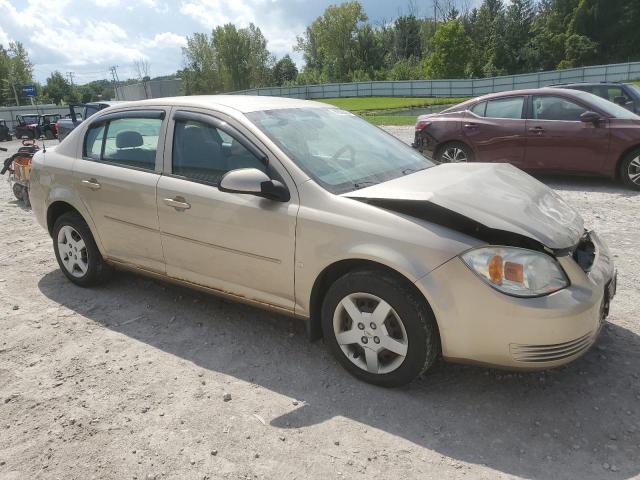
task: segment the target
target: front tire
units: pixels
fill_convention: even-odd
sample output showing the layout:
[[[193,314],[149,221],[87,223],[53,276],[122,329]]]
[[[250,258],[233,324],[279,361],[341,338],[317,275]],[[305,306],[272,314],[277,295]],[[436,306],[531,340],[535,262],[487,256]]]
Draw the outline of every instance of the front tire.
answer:
[[[448,142],[439,147],[435,156],[435,160],[440,163],[461,163],[470,162],[474,160],[473,152],[469,146],[461,142]]]
[[[409,383],[429,368],[440,353],[440,343],[437,326],[432,312],[425,300],[401,277],[377,270],[361,270],[348,273],[334,282],[326,294],[322,308],[322,326],[324,338],[333,354],[345,369],[357,378],[373,384],[385,387],[395,387]]]
[[[94,286],[104,282],[108,277],[111,270],[109,266],[105,264],[89,228],[83,218],[77,212],[67,212],[60,216],[55,222],[52,234],[56,258],[61,269],[67,278],[75,284],[84,287]]]
[[[624,185],[636,190],[640,190],[640,147],[628,153],[621,161],[618,173]]]

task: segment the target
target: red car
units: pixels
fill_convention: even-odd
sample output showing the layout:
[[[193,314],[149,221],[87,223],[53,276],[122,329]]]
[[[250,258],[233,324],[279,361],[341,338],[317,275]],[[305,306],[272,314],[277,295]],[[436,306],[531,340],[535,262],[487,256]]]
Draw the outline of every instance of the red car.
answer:
[[[597,175],[618,179],[628,186],[640,190],[640,117],[626,109],[590,93],[556,88],[543,88],[490,94],[467,101],[438,113],[420,116],[416,122],[414,147],[441,162],[507,162],[530,172],[560,172]]]

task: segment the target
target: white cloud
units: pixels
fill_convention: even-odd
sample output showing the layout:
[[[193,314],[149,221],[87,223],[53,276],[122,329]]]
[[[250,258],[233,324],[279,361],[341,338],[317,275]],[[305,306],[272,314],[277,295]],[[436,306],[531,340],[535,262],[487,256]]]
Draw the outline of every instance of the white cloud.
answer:
[[[176,46],[181,47],[186,46],[187,42],[186,37],[176,34],[172,32],[164,32],[155,35],[152,39],[145,39],[141,42],[144,46],[149,48],[166,47]]]
[[[7,33],[5,32],[1,26],[0,27],[0,45],[4,46],[6,48],[11,40]]]
[[[211,28],[228,23],[232,23],[240,27],[245,27],[252,23],[259,27],[267,40],[269,50],[280,56],[291,51],[292,47],[296,42],[296,35],[304,32],[305,26],[301,21],[292,19],[288,16],[286,11],[278,2],[271,0],[183,0],[180,7],[180,12],[196,21],[207,28]]]

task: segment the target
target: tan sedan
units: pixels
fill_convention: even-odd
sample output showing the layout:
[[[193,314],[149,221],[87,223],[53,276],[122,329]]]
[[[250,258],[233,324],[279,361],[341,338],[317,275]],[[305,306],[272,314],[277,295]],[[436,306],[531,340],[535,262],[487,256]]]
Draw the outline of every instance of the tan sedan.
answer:
[[[86,120],[61,143],[34,157],[30,196],[37,220],[52,236],[55,253],[63,273],[78,286],[90,286],[104,280],[113,266],[171,280],[305,319],[311,340],[322,336],[341,364],[358,378],[387,387],[407,383],[430,367],[440,354],[447,360],[479,363],[519,369],[550,368],[576,359],[594,343],[615,291],[615,269],[605,244],[593,233],[584,229],[581,217],[550,189],[512,166],[500,164],[449,164],[436,166],[392,136],[349,113],[324,104],[290,99],[240,96],[210,96],[150,100],[113,106]]]

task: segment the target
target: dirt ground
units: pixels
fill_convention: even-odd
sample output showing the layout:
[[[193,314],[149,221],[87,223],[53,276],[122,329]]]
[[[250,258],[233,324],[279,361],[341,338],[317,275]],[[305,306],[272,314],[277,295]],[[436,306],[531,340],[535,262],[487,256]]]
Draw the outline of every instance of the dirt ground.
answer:
[[[640,476],[640,195],[603,180],[547,178],[543,179],[583,213],[587,225],[597,230],[612,248],[619,270],[619,287],[607,325],[597,345],[582,358],[565,368],[545,372],[518,374],[440,362],[426,376],[403,389],[386,390],[355,381],[332,358],[321,342],[309,344],[301,322],[131,274],[120,273],[106,286],[86,290],[70,284],[58,269],[48,234],[36,225],[30,210],[17,203],[3,178],[0,186],[0,479],[345,479],[358,478],[483,479],[506,478],[553,479],[628,479]],[[406,139],[411,137],[411,127],[391,130]],[[15,148],[16,142],[0,144]]]

